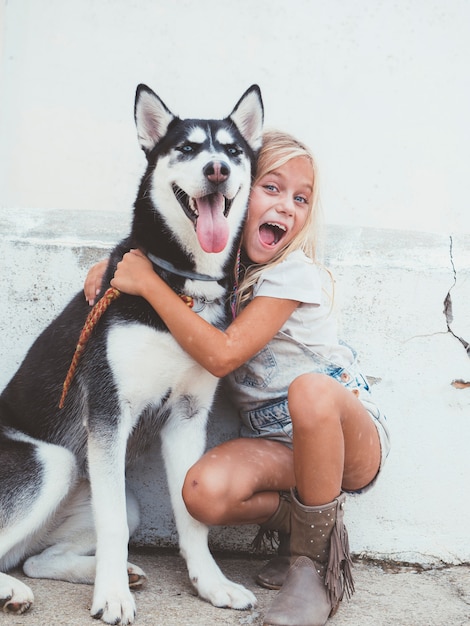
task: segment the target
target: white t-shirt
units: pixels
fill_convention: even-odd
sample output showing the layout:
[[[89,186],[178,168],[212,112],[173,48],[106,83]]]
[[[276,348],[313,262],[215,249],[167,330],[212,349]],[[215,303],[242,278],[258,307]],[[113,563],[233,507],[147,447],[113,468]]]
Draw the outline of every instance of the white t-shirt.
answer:
[[[346,345],[339,343],[337,333],[337,323],[334,313],[331,299],[332,285],[331,278],[327,271],[312,261],[300,250],[295,250],[284,261],[263,272],[254,288],[253,297],[264,296],[275,298],[295,300],[301,302],[281,329],[281,333],[289,336],[342,367],[346,367],[352,363],[354,359],[353,353]]]

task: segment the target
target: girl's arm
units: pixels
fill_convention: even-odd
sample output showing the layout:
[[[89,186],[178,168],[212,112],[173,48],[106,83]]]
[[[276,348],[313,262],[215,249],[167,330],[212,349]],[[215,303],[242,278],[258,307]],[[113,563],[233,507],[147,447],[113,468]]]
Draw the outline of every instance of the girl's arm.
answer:
[[[160,316],[182,348],[207,370],[217,377],[222,377],[234,370],[250,358],[266,345],[283,325],[298,305],[297,301],[265,297],[255,297],[243,310],[225,331],[219,330],[192,311],[170,287],[154,272],[151,264],[145,256],[137,250],[126,253],[118,266],[110,285],[128,294],[144,297]]]

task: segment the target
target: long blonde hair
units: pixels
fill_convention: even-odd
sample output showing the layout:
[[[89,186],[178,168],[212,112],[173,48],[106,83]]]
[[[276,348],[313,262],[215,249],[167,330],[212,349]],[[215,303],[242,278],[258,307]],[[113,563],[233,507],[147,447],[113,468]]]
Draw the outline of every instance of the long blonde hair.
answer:
[[[240,310],[252,297],[253,288],[263,271],[283,261],[291,251],[300,249],[316,263],[318,259],[319,227],[320,210],[317,167],[312,154],[307,146],[288,133],[276,130],[269,130],[264,132],[262,146],[258,157],[256,175],[252,185],[253,186],[268,173],[277,169],[293,158],[302,157],[307,158],[312,167],[313,175],[313,190],[309,199],[307,219],[297,235],[266,264],[254,264],[242,269],[236,296],[236,311]]]

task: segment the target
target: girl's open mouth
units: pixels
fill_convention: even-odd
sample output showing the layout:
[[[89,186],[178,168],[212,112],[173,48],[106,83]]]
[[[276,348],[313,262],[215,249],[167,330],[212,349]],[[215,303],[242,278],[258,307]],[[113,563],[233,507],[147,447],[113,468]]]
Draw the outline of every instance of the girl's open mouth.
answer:
[[[261,242],[269,246],[273,246],[277,244],[284,237],[287,232],[286,227],[280,224],[272,222],[268,222],[261,225],[259,229],[259,234]]]

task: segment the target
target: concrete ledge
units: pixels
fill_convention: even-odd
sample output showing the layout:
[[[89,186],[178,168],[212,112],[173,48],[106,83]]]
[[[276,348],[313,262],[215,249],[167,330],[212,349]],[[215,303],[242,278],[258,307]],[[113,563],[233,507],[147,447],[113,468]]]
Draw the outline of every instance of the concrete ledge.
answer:
[[[422,563],[470,563],[468,535],[470,508],[467,491],[470,462],[467,450],[470,437],[470,389],[452,386],[454,380],[470,381],[470,360],[463,343],[470,340],[470,237],[329,226],[327,240],[327,262],[337,278],[337,304],[341,311],[341,336],[359,350],[363,371],[375,381],[374,395],[388,417],[392,429],[393,449],[378,486],[367,494],[349,499],[347,518],[353,552],[371,557]],[[17,211],[2,209],[0,213],[1,268],[0,333],[0,386],[4,386],[16,370],[32,340],[82,286],[88,268],[129,231],[130,215],[111,216],[108,212]],[[142,505],[142,525],[132,541],[137,546],[175,546],[176,534],[157,444],[128,475]],[[210,531],[213,547],[225,550],[248,550],[255,528],[223,528]],[[218,418],[210,423],[209,445],[237,434],[237,418],[221,398],[214,411]],[[448,301],[446,319],[443,301],[451,290],[452,317]]]

